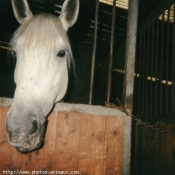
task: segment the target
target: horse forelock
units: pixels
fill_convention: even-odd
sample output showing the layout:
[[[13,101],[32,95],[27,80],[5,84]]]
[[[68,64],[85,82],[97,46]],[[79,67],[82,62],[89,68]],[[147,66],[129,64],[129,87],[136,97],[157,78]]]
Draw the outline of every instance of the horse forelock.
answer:
[[[20,26],[14,34],[12,39],[11,42],[11,46],[14,51],[19,52],[21,53],[19,54],[26,54],[27,52],[29,59],[36,58],[36,59],[43,58],[42,55],[47,58],[51,58],[53,53],[53,57],[60,50],[67,50],[69,51],[67,59],[68,63],[68,65],[69,69],[72,62],[73,64],[73,58],[71,49],[67,35],[65,30],[64,30],[59,18],[50,14],[40,14],[35,16],[34,16],[26,22]],[[26,56],[25,59],[27,59]],[[32,55],[31,57],[29,56]],[[31,61],[33,60],[28,60]],[[47,59],[46,62],[48,61]]]

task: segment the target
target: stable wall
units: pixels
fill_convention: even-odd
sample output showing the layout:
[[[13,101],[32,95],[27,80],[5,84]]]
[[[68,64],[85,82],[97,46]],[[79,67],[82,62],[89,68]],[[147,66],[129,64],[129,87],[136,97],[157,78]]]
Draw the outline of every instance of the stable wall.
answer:
[[[38,173],[33,171],[46,171],[49,175],[49,172],[56,171],[55,174],[60,172],[58,171],[76,171],[72,173],[78,173],[84,175],[111,175],[115,174],[120,175],[125,174],[129,174],[130,152],[130,134],[130,118],[125,116],[125,114],[116,109],[110,109],[105,107],[73,104],[67,104],[61,103],[57,104],[54,110],[48,118],[48,123],[44,147],[37,151],[31,153],[25,154],[20,153],[8,143],[5,127],[6,114],[8,110],[12,100],[1,98],[0,101],[0,164],[0,175],[5,170],[18,171],[16,170],[26,171],[30,171],[30,173]]]

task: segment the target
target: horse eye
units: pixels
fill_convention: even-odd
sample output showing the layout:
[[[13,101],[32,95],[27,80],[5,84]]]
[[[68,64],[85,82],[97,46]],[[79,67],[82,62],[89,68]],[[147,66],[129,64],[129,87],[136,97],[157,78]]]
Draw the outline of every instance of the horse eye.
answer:
[[[15,51],[11,50],[10,56],[11,55],[12,57],[16,57],[17,55]]]
[[[13,50],[9,50],[7,53],[7,55],[8,61],[12,60],[13,58],[13,60],[17,58],[17,55],[15,51]]]
[[[12,71],[13,69],[14,71],[16,63],[17,59],[17,55],[15,51],[11,50],[10,49],[7,53],[7,59],[9,67]]]
[[[62,58],[63,57],[65,56],[66,52],[65,50],[61,50],[57,55],[57,56]]]

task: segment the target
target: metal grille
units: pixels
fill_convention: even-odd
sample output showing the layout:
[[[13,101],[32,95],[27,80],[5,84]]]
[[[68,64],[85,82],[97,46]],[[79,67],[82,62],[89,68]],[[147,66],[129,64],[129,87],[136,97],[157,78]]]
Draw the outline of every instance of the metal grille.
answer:
[[[137,107],[138,115],[145,116],[175,113],[175,98],[174,94],[175,78],[174,80],[175,68],[175,28],[174,15],[175,17],[174,8],[174,4],[171,3],[164,7],[166,9],[160,11],[156,15],[156,19],[154,13],[154,18],[146,21],[141,26],[138,42],[136,69],[135,71],[137,76],[135,76],[135,103]]]
[[[123,103],[123,87],[122,89],[124,82],[124,74],[125,58],[126,42],[123,42],[117,50],[116,57],[116,59],[114,61],[115,68],[113,68],[113,78],[114,76],[113,89],[114,96],[115,98],[118,97]],[[113,99],[113,102],[115,102],[115,99]]]
[[[143,22],[139,28],[139,32],[137,42],[137,52],[135,69],[134,78],[135,76],[134,89],[134,113],[140,117],[152,116],[169,114],[173,114],[175,111],[175,22],[174,3],[169,1],[160,6]],[[114,98],[118,97],[123,103],[123,89],[121,89],[123,82],[125,71],[124,73],[125,55],[125,41],[117,50],[116,60],[114,62],[113,76],[116,81],[113,83],[114,93]]]

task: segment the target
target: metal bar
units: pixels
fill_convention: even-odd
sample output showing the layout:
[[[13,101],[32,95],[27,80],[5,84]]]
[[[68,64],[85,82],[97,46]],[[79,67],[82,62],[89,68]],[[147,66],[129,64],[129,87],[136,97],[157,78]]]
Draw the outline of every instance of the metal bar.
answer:
[[[123,73],[124,69],[124,64],[125,50],[125,46],[124,48],[125,44],[123,43],[122,43],[118,51],[119,52],[118,55],[119,55],[118,60],[119,60],[118,63],[118,68],[120,71],[118,73],[118,78],[117,76],[118,80],[118,85],[117,92],[118,96],[117,97],[122,101],[123,101],[122,97],[123,99],[122,93],[123,95],[123,88],[122,90],[121,86],[123,83],[123,79],[124,71]]]
[[[119,79],[119,93],[121,101],[122,99],[121,100],[122,96],[121,98],[122,89],[121,83],[122,79],[122,74],[120,70]],[[119,69],[122,70],[122,66],[123,52],[123,47],[121,47],[120,50],[120,58]]]
[[[149,75],[149,71],[150,61],[150,54],[149,56],[150,50],[150,24],[147,29],[148,30],[147,33],[147,44],[146,49],[147,47],[146,60],[146,79]],[[148,111],[150,111],[149,108],[149,103],[150,91],[147,89],[149,89],[148,85],[149,87],[150,82],[147,78],[146,83],[146,93],[145,91],[146,95],[145,93],[146,97],[146,101],[145,108],[146,108],[145,115],[148,115]]]
[[[121,88],[120,84],[121,78],[121,74],[122,73],[118,72],[118,78],[117,76],[118,80],[118,88],[115,90],[118,91],[118,96],[121,100],[120,93],[121,95]],[[119,71],[121,69],[121,65],[122,55],[121,50],[122,52],[122,47],[121,47],[118,54],[119,54],[119,58],[118,67]]]
[[[113,70],[115,73],[115,89],[118,89],[118,80],[119,82],[118,78],[118,74],[117,70],[118,68],[119,54],[119,50],[118,48],[116,52],[116,56],[115,69]],[[115,97],[121,98],[118,96],[118,91],[115,91]]]
[[[155,114],[158,114],[158,99],[159,101],[158,96],[158,77],[159,79],[158,74],[159,59],[158,53],[159,55],[159,18],[156,22],[156,54],[155,58],[156,56],[155,71]]]
[[[139,83],[138,88],[139,88],[138,93],[138,116],[142,115],[141,114],[142,108],[142,102],[141,104],[142,100],[142,94],[141,96],[142,92],[142,76],[143,78],[142,69],[142,56],[143,52],[142,51],[143,47],[142,49],[143,39],[143,29],[140,33],[139,47],[138,52],[139,50],[139,59],[138,57],[139,61],[139,81],[138,85]]]
[[[125,65],[125,50],[126,52],[125,48],[126,42],[125,45],[124,43],[122,47],[123,49],[123,57],[121,61],[122,61],[122,68],[123,72],[121,82],[123,85],[124,81],[124,77],[125,71],[124,73]],[[123,90],[125,90],[121,87],[120,86],[121,90],[121,95],[120,93],[122,100],[122,102],[124,102],[123,95]]]
[[[98,25],[98,21],[99,5],[99,0],[96,0],[96,6],[95,17],[95,21],[94,36],[93,48],[92,55],[92,59],[91,70],[91,74],[90,87],[89,102],[90,106],[92,103],[93,94],[94,82],[94,78],[95,62],[96,51],[97,43],[97,32],[98,28],[97,30]]]
[[[133,99],[134,79],[135,66],[136,46],[137,28],[138,14],[138,10],[139,0],[131,0],[133,1],[129,1],[128,17],[127,28],[126,48],[125,62],[125,66],[124,73],[125,71],[124,78],[124,97],[123,95],[124,102],[124,106],[127,111],[131,113],[132,113]],[[128,159],[128,155],[130,158],[131,150],[131,120],[133,119],[129,118],[128,119],[128,126],[130,126],[130,129],[125,130],[124,135],[128,135],[129,137],[127,141],[124,145],[123,162],[123,175],[129,175],[130,173],[130,159]]]
[[[111,92],[112,76],[113,59],[113,52],[114,40],[115,28],[115,24],[116,8],[116,0],[113,0],[113,4],[112,17],[111,33],[111,37],[110,50],[109,66],[108,75],[107,91],[107,100],[106,100],[108,104],[110,102]]]
[[[175,86],[174,88],[175,84],[175,74],[174,76],[175,72],[175,2],[173,5],[174,9],[173,14],[174,12],[173,17],[173,35],[172,39],[173,37],[172,44],[172,93],[171,91],[172,95],[172,113],[174,113],[175,111],[175,104],[174,106],[175,102]]]
[[[153,21],[151,25],[152,25],[152,41],[151,46],[152,50],[151,55],[151,66],[150,64],[151,68],[150,75],[151,79],[150,84],[151,84],[150,91],[150,114],[152,115],[154,112],[154,107],[153,109],[154,101],[155,99],[153,98],[154,94],[153,96],[154,92],[153,80],[154,74],[153,75],[154,69],[154,61],[155,57],[154,59],[155,51],[155,21]]]
[[[167,37],[166,43],[167,41],[166,46],[166,105],[165,103],[166,107],[165,105],[166,113],[170,112],[169,111],[169,89],[168,85],[169,77],[169,50],[170,42],[169,44],[170,40],[170,6],[168,9],[168,13],[167,26],[167,30],[166,34],[167,32],[167,36],[166,39]]]
[[[9,45],[11,43],[3,42],[5,41],[0,41],[0,43],[1,43]]]
[[[143,50],[142,61],[143,59],[142,64],[142,76],[143,74],[142,81],[142,95],[143,93],[142,98],[142,106],[141,104],[142,112],[142,117],[144,114],[145,110],[144,105],[145,107],[145,89],[146,91],[145,84],[145,76],[146,78],[145,73],[145,61],[146,61],[145,57],[146,53],[145,55],[146,42],[146,38],[145,31],[146,33],[146,28],[144,28],[143,31]]]
[[[118,78],[118,89],[116,89],[118,92],[118,96],[120,99],[121,101],[121,95],[120,97],[121,91],[121,85],[120,87],[121,77],[122,76],[120,71],[118,74],[119,75]],[[120,49],[119,57],[119,61],[118,66],[119,70],[121,70],[121,66],[122,54],[122,46]]]
[[[3,46],[0,46],[0,48],[7,50],[11,50],[11,48]]]
[[[162,14],[162,18],[161,33],[161,51],[160,49],[161,55],[161,60],[160,65],[161,63],[161,67],[160,70],[161,68],[160,83],[160,114],[162,114],[163,110],[163,86],[162,82],[163,78],[163,66],[164,52],[164,26],[165,22],[164,24],[165,16],[165,10]]]

